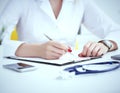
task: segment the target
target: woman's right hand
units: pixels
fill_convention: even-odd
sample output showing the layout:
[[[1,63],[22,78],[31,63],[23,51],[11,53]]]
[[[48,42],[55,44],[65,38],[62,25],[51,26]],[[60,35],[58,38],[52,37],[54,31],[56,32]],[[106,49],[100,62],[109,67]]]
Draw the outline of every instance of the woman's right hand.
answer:
[[[49,41],[45,43],[40,45],[39,51],[40,53],[40,57],[47,59],[57,59],[61,57],[61,56],[67,52],[68,48],[65,44],[60,43],[53,41]]]
[[[64,44],[54,41],[50,41],[40,44],[27,44],[25,43],[23,44],[17,49],[16,54],[17,56],[26,57],[38,57],[46,59],[50,59],[48,60],[53,59],[58,59],[59,58],[68,51],[68,46],[67,46]]]

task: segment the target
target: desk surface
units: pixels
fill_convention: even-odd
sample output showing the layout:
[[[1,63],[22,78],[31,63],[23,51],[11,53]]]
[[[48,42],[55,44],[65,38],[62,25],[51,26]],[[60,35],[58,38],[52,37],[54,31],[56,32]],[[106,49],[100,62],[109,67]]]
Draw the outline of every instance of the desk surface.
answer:
[[[63,73],[62,69],[66,67],[65,66],[61,67],[47,65],[35,63],[28,63],[37,66],[38,68],[37,70],[29,72],[20,73],[10,70],[3,68],[3,66],[2,65],[10,63],[15,63],[19,61],[13,60],[0,58],[0,93],[120,93],[120,69],[117,69],[117,70],[105,73],[88,75],[81,75],[77,76],[71,75],[71,76],[64,73]],[[95,62],[113,60],[109,58],[111,55],[119,53],[116,51],[114,52],[113,52],[106,54],[103,58],[90,61],[91,62]],[[2,55],[2,50],[0,47],[0,55]],[[23,63],[27,63],[29,62],[25,62]]]

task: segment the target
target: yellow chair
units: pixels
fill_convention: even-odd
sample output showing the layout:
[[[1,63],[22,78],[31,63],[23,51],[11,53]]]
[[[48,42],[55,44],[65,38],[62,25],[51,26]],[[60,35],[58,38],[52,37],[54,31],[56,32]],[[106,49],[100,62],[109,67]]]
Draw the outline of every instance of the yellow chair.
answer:
[[[15,28],[11,34],[11,40],[18,40],[18,35],[16,30]]]

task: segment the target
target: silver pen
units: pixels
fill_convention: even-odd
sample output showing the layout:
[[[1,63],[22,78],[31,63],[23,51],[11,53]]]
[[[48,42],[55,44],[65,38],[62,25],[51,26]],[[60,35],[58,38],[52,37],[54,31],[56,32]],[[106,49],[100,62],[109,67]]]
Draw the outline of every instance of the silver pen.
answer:
[[[44,36],[50,40],[54,40],[48,36],[49,35],[44,34]]]

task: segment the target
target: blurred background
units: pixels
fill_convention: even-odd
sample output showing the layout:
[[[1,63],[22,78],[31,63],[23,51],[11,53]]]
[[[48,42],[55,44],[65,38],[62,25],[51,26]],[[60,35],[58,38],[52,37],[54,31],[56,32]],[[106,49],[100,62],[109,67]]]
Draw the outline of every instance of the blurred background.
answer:
[[[104,11],[111,17],[112,17],[113,20],[120,24],[120,0],[94,0],[99,7]],[[5,5],[7,5],[8,1],[11,1],[9,0],[0,0],[0,14],[4,9]]]
[[[105,11],[105,13],[109,15],[113,20],[119,24],[120,24],[120,0],[94,0],[99,7],[104,11]]]
[[[120,0],[94,0],[97,5],[109,16],[114,20],[112,21],[114,21],[120,25]],[[6,6],[9,1],[10,3],[10,0],[0,0],[0,14],[1,14],[3,10],[4,12],[4,7]],[[87,42],[88,40],[88,36],[93,36],[93,34],[90,35],[90,32],[87,31],[87,29],[86,29],[83,27],[82,26],[82,30],[86,30],[85,31],[82,31],[81,39],[82,37],[83,39],[83,35],[86,39]]]

